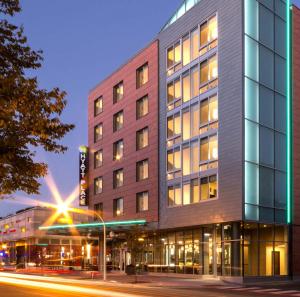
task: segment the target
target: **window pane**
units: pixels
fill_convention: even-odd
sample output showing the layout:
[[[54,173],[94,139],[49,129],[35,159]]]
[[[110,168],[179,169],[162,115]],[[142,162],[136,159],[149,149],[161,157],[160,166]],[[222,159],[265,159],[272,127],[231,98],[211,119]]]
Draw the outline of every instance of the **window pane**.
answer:
[[[181,47],[179,42],[176,46],[175,44],[175,50],[174,48],[175,56],[175,63],[177,63],[181,61]]]
[[[186,102],[190,100],[190,75],[187,75],[183,77],[183,102]]]
[[[94,114],[95,116],[101,113],[103,109],[103,98],[101,97],[99,98],[97,98],[94,103]]]
[[[211,136],[209,139],[209,160],[213,160],[218,159],[218,140],[216,134],[215,136]]]
[[[247,78],[245,78],[245,116],[246,118],[256,122],[259,122],[259,88],[257,83]],[[247,1],[251,1],[253,0],[249,0]]]
[[[193,137],[198,135],[199,133],[199,105],[197,104],[191,106],[191,121],[192,119],[191,127],[192,131],[191,132],[191,136]]]
[[[274,48],[274,14],[269,10],[262,5],[259,5],[259,23],[261,24],[259,27],[260,35],[259,33],[260,42],[261,42],[267,46],[272,49]]]
[[[214,121],[218,120],[218,101],[217,96],[216,96],[209,98],[209,121]]]
[[[209,109],[208,104],[208,100],[203,100],[200,104],[200,124],[202,125],[208,123],[208,113]]]
[[[286,174],[282,172],[278,171],[275,171],[275,207],[280,208],[286,208]]]
[[[173,116],[169,116],[171,117],[168,117],[167,122],[167,138],[169,138],[173,136],[174,134]]]
[[[259,190],[259,168],[258,166],[248,162],[245,162],[245,203],[258,204]]]
[[[192,60],[193,60],[198,57],[199,51],[199,30],[198,28],[196,29],[195,30],[191,32],[191,38],[192,42],[191,46],[192,46],[191,52]]]
[[[197,65],[196,67],[194,67],[191,71],[191,76],[192,84],[191,89],[192,93],[191,97],[194,98],[194,97],[199,95],[199,70]]]
[[[274,131],[270,129],[261,126],[260,129],[259,134],[260,132],[259,139],[260,139],[259,144],[260,142],[259,149],[260,149],[259,153],[260,159],[260,163],[269,166],[274,166]]]
[[[201,178],[200,181],[201,184],[200,187],[201,200],[207,200],[209,196],[208,190],[209,190],[208,178],[206,176],[205,178]]]
[[[193,173],[195,173],[199,171],[199,146],[198,141],[191,143],[192,157],[191,169]]]
[[[209,77],[209,70],[208,61],[205,61],[200,64],[200,84],[203,84],[207,82]]]
[[[199,202],[200,197],[199,180],[197,179],[193,179],[191,182],[191,203],[195,203]]]
[[[208,148],[209,150],[208,142],[208,138],[204,138],[200,140],[200,161],[203,162],[207,161],[208,159]]]
[[[209,196],[210,200],[212,198],[217,198],[217,178],[215,174],[214,176],[210,176],[209,179]]]
[[[260,86],[260,93],[259,110],[260,118],[259,122],[262,124],[272,128],[274,127],[274,92],[262,86]]]
[[[183,140],[186,140],[190,138],[190,111],[188,110],[186,111],[184,111],[182,115],[182,119],[183,133]]]
[[[190,173],[190,147],[187,147],[183,148],[183,175],[189,175]]]
[[[175,149],[174,150],[174,169],[181,169],[181,152],[179,147]]]
[[[183,187],[183,204],[186,205],[191,203],[190,194],[190,184],[184,184]]]
[[[207,22],[203,24],[202,24],[200,28],[200,43],[201,47],[205,45],[208,41],[208,26]]]
[[[181,205],[182,203],[182,198],[181,189],[180,185],[176,185],[174,189],[175,191],[175,205]]]
[[[212,80],[218,77],[218,70],[217,57],[216,55],[214,56],[213,57],[209,59],[209,75],[208,79],[211,80]]]
[[[276,93],[275,96],[275,129],[285,133],[286,131],[286,98]]]
[[[174,168],[174,155],[172,150],[171,150],[167,152],[167,171],[172,171]]]
[[[181,132],[181,120],[179,112],[178,114],[175,114],[174,117],[174,133],[175,135],[179,135]]]
[[[187,65],[190,61],[190,38],[188,37],[184,39],[183,40],[183,65]]]
[[[174,86],[173,82],[169,84],[168,83],[167,90],[167,97],[168,103],[172,102],[174,99]]]
[[[217,19],[218,18],[214,17],[210,19],[208,23],[209,29],[209,41],[211,41],[217,38],[218,36]]]
[[[278,169],[284,171],[286,170],[286,136],[283,134],[276,132],[275,133],[275,165],[276,169]]]
[[[258,40],[258,23],[259,25],[258,18],[258,5],[257,1],[249,0],[245,0],[244,4],[245,18],[245,33],[249,35],[255,39]]]
[[[173,47],[172,47],[168,49],[167,54],[167,68],[171,67],[172,65],[173,67],[174,61],[174,51]]]
[[[261,45],[260,48],[260,61],[264,61],[263,63],[259,63],[260,67],[259,74],[259,78],[260,82],[269,87],[273,89],[274,87],[274,55],[272,51]]]
[[[245,159],[246,161],[250,161],[255,163],[259,163],[259,126],[256,124],[247,120],[245,120]]]
[[[275,90],[283,94],[286,94],[286,62],[284,59],[277,55],[275,55]]]
[[[169,206],[173,206],[175,203],[175,198],[174,191],[173,187],[168,187],[168,204]]]
[[[259,219],[259,210],[258,206],[247,204],[245,204],[245,218],[248,220],[258,221]]]
[[[260,193],[260,197],[259,204],[263,206],[267,206],[272,207],[274,206],[274,171],[271,169],[264,167],[260,167]]]
[[[282,20],[279,17],[275,16],[275,33],[276,31],[275,38],[275,51],[279,54],[284,57],[286,57],[286,23]]]
[[[259,81],[259,56],[259,52],[258,43],[253,40],[247,36],[245,36],[245,75],[250,78],[251,78],[256,81]]]
[[[174,93],[175,99],[181,98],[181,88],[180,79],[178,79],[174,81]]]

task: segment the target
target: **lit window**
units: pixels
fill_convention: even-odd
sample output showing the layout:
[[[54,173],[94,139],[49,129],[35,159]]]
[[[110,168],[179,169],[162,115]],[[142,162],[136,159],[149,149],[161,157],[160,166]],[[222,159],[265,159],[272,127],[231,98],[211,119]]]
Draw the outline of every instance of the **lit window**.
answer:
[[[217,176],[215,175],[209,177],[209,198],[216,198],[217,196]]]
[[[168,205],[171,206],[181,205],[182,203],[181,187],[179,183],[178,185],[169,186],[168,189]]]
[[[94,115],[97,116],[99,114],[103,111],[103,100],[102,96],[98,98],[94,101]]]
[[[199,144],[198,140],[191,142],[191,172],[194,173],[198,172],[199,170]]]
[[[180,147],[179,147],[172,149],[167,152],[167,170],[168,172],[176,170],[180,170],[181,168],[181,154]]]
[[[191,97],[193,98],[199,95],[199,67],[197,66],[193,68],[192,67],[191,74]]]
[[[199,53],[199,29],[197,28],[191,32],[191,60],[193,60],[198,57]]]
[[[186,140],[190,138],[190,111],[188,110],[184,110],[182,114],[182,130],[183,140]]]
[[[199,110],[199,105],[198,103],[191,106],[191,137],[193,137],[199,135],[199,119],[200,115]]]
[[[136,149],[139,150],[148,146],[148,127],[146,127],[136,132]]]
[[[190,173],[190,166],[191,162],[190,157],[190,148],[191,147],[187,146],[182,149],[183,150],[182,157],[183,171],[183,175],[189,175]]]
[[[139,181],[143,180],[148,178],[148,173],[149,169],[148,160],[143,160],[136,163],[136,180]]]
[[[147,95],[137,100],[136,105],[136,118],[139,119],[148,114],[148,97]]]
[[[147,211],[149,206],[149,193],[148,191],[144,191],[136,194],[136,200],[137,212]]]
[[[113,144],[113,160],[121,160],[123,156],[123,148],[124,150],[123,140],[120,140],[118,141]]]
[[[215,136],[206,137],[201,139],[200,142],[200,161],[202,162],[213,161],[217,159],[218,159],[218,142],[217,135],[213,135]]]
[[[181,87],[180,78],[179,78],[174,81],[168,84],[167,89],[167,99],[168,103],[174,102],[173,101],[181,98]]]
[[[167,65],[168,75],[170,75],[175,72],[181,68],[181,46],[180,41],[173,46],[171,47],[167,50]]]
[[[201,25],[200,30],[200,46],[202,47],[206,45],[214,40],[218,38],[217,19],[215,15],[213,18]]]
[[[208,82],[217,78],[218,76],[218,70],[217,57],[215,54],[214,56],[205,61],[200,64],[200,84],[202,85]]]
[[[124,202],[123,198],[118,198],[113,200],[113,210],[114,216],[120,216],[124,214]]]
[[[168,116],[167,123],[167,138],[174,137],[172,136],[180,135],[181,133],[181,124],[180,113],[177,113],[173,115],[169,117]]]
[[[191,203],[198,203],[200,198],[200,194],[199,181],[198,179],[195,179],[191,180]]]
[[[209,190],[208,177],[205,177],[200,179],[200,192],[201,198],[199,199],[204,200],[208,200],[209,196]]]
[[[143,85],[148,82],[148,63],[145,64],[136,70],[136,78],[137,88],[141,87]]]
[[[188,65],[186,64],[190,63],[190,40],[189,36],[183,38],[183,66]]]
[[[123,186],[124,178],[124,176],[123,169],[118,169],[113,172],[113,187],[116,188]]]
[[[100,140],[101,138],[102,140],[103,132],[103,127],[102,123],[99,124],[94,127],[94,142],[96,142]]]
[[[115,132],[119,130],[123,127],[123,119],[124,121],[123,111],[119,111],[119,112],[113,115],[113,131]]]
[[[218,120],[218,101],[217,96],[214,95],[208,99],[203,100],[200,104],[200,125],[205,125],[209,123],[210,122],[214,122]]]
[[[121,82],[119,83],[113,87],[113,103],[116,103],[122,99],[124,95],[123,82]]]
[[[190,75],[188,74],[186,75],[184,75],[182,80],[183,96],[183,102],[186,102],[190,100],[191,96],[190,79]]]
[[[208,154],[209,160],[214,160],[218,159],[218,140],[216,135],[209,137],[209,156]]]
[[[187,184],[183,184],[183,205],[186,205],[191,203],[191,196],[190,187],[190,183],[185,183]]]
[[[103,203],[96,203],[94,206],[94,210],[95,214],[94,217],[94,221],[97,221],[102,220],[98,217],[100,216],[102,218],[103,218]]]
[[[98,167],[102,166],[103,158],[103,151],[101,150],[99,150],[95,152],[94,155],[94,168],[98,168]]]
[[[94,193],[95,195],[98,194],[102,193],[103,184],[103,180],[102,177],[98,177],[94,179]]]

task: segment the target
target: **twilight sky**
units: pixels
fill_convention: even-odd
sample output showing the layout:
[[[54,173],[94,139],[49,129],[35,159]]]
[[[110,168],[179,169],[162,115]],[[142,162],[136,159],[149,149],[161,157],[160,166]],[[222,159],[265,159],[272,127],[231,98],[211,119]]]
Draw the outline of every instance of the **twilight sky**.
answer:
[[[152,40],[175,11],[180,4],[182,0],[78,0],[53,0],[49,1],[21,0],[22,12],[14,18],[13,22],[24,25],[25,33],[32,48],[37,50],[42,48],[44,59],[43,67],[37,73],[41,87],[50,88],[58,86],[67,92],[68,105],[62,117],[65,122],[75,123],[76,128],[66,136],[62,143],[69,145],[69,150],[64,154],[60,155],[38,152],[38,159],[47,163],[59,190],[63,197],[71,193],[78,182],[78,147],[82,144],[87,144],[87,98],[89,90]],[[8,214],[16,210],[26,207],[26,205],[0,201],[0,216]],[[52,201],[52,195],[42,180],[41,194],[30,197],[36,199]],[[300,0],[293,1],[300,7]],[[26,196],[20,193],[15,196]]]

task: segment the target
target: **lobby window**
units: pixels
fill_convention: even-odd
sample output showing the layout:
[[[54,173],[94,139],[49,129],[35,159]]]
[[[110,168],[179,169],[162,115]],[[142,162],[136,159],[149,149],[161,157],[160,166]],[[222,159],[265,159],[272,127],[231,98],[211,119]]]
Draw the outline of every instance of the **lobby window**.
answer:
[[[117,188],[123,186],[124,180],[124,174],[123,169],[118,169],[113,172],[113,188]]]
[[[148,95],[145,96],[137,100],[136,105],[136,119],[139,119],[147,115],[148,113]]]
[[[144,180],[148,178],[149,168],[148,159],[144,160],[143,160],[136,163],[136,180],[139,181]]]
[[[103,203],[97,203],[95,204],[94,205],[94,210],[95,214],[94,217],[94,221],[100,221],[99,215],[102,219],[103,217]]]
[[[94,154],[94,168],[97,168],[102,166],[103,160],[103,151],[102,149],[97,151]]]
[[[123,110],[120,111],[113,115],[113,132],[115,132],[119,130],[123,127],[123,123],[124,117]]]
[[[121,82],[114,86],[113,89],[113,102],[114,104],[121,100],[123,98],[124,94],[123,81],[121,81]]]
[[[182,203],[182,199],[181,186],[180,184],[176,184],[168,187],[168,205],[170,206],[174,206],[181,205]]]
[[[136,211],[139,212],[147,211],[149,207],[149,201],[148,203],[149,197],[149,193],[148,191],[144,191],[136,194]]]
[[[122,138],[121,140],[119,140],[113,144],[113,160],[118,160],[122,159],[123,155],[123,152],[124,146]]]
[[[139,150],[148,146],[148,137],[149,131],[148,127],[146,127],[136,132],[136,149]]]
[[[177,71],[177,70],[181,69],[181,43],[179,42],[172,46],[167,49],[167,74],[170,75]]]
[[[215,55],[200,64],[200,95],[208,90],[217,86],[218,70],[217,56]]]
[[[181,82],[180,77],[179,77],[167,85],[167,103],[170,104],[176,103],[178,101],[177,105],[175,106],[178,106],[182,103],[178,100],[181,98]]]
[[[200,26],[200,48],[202,48],[212,43],[212,46],[210,47],[215,47],[214,42],[218,37],[218,30],[217,17],[215,16],[213,17],[204,23]]]
[[[103,109],[103,98],[102,96],[98,98],[94,101],[94,116],[96,116],[101,113],[102,113]]]
[[[190,63],[190,38],[188,34],[187,36],[183,37],[182,45],[183,49],[183,66],[184,66]]]
[[[180,135],[181,133],[181,120],[180,113],[177,113],[173,115],[168,117],[167,120],[167,138],[169,138]]]
[[[98,177],[94,179],[94,193],[95,195],[98,194],[102,193],[103,185],[103,179],[102,177]]]
[[[181,152],[180,147],[175,147],[177,148],[172,149],[167,152],[167,170],[168,172],[173,171],[180,170],[181,168]]]
[[[113,200],[113,212],[114,216],[122,216],[124,213],[124,199],[122,198],[118,198]]]
[[[103,133],[103,124],[101,123],[97,125],[94,128],[94,142],[96,142],[102,139]]]
[[[148,75],[148,63],[144,64],[144,65],[137,69],[136,74],[136,87],[139,88],[143,85],[147,83],[149,78]]]

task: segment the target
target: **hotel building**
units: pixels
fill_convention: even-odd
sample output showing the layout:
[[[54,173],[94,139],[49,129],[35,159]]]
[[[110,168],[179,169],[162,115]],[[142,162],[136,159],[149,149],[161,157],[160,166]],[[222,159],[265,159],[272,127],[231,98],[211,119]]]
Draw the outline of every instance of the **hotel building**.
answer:
[[[300,60],[300,11],[286,0],[185,0],[152,42],[107,78],[90,91],[88,102],[89,193],[88,207],[101,213],[105,221],[145,219],[147,223],[141,241],[143,245],[142,261],[152,272],[177,273],[233,277],[245,280],[256,278],[283,278],[300,276],[300,254],[297,250],[300,244],[300,198],[297,190],[300,166],[298,155],[300,136],[298,115]],[[126,240],[120,240],[114,248],[126,250]]]

